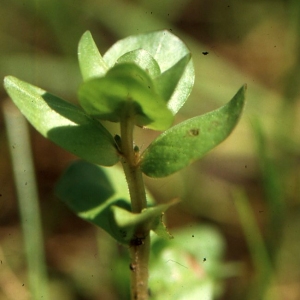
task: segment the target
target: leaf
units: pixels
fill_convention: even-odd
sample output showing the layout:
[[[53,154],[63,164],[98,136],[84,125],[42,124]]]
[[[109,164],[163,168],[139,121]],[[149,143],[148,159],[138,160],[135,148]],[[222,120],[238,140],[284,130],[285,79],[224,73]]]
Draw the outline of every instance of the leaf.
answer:
[[[113,137],[110,134],[100,123],[87,116],[82,110],[71,104],[37,87],[11,76],[4,78],[4,85],[9,95],[22,113],[35,128],[44,136],[63,148],[76,155],[89,161],[106,166],[111,166],[118,162],[119,158],[115,146]]]
[[[142,155],[141,160],[141,167],[143,172],[150,177],[162,177],[167,176],[180,170],[188,165],[195,160],[201,158],[209,151],[215,147],[220,143],[231,133],[238,121],[241,115],[244,106],[246,86],[243,86],[237,93],[229,103],[218,109],[204,115],[192,118],[175,126],[161,134],[157,139],[152,142]]]
[[[194,83],[194,77],[190,74],[182,79],[184,72],[191,72],[187,65],[193,63],[189,60],[191,59],[191,54],[187,54],[174,65],[158,77],[154,81],[156,89],[157,89],[159,94],[163,97],[168,104],[168,107],[173,113],[175,115],[184,103],[187,98],[191,92],[190,85]]]
[[[166,211],[169,207],[179,202],[176,200],[168,203],[146,208],[140,213],[133,213],[127,210],[121,208],[117,206],[112,207],[114,214],[115,220],[119,227],[120,227],[127,231],[131,230],[131,236],[133,236],[137,229],[152,230],[156,232],[156,228],[161,230],[160,226],[162,223],[161,219],[162,213]],[[166,235],[167,232],[165,228],[164,232],[157,231],[158,235],[170,238],[169,234]]]
[[[190,55],[190,52],[184,43],[177,37],[166,30],[162,31],[157,31],[128,37],[117,42],[104,54],[103,58],[109,68],[113,66],[119,58],[128,52],[138,49],[143,49],[150,53],[150,54],[157,62],[162,73],[163,73],[170,69],[182,59],[188,55]],[[194,68],[191,60],[186,66],[185,70],[182,74],[182,76],[173,92],[172,97],[167,101],[169,102],[168,107],[172,110],[173,114],[177,113],[187,99],[192,89],[194,82]]]
[[[115,122],[119,122],[123,117],[129,105],[134,112],[136,125],[156,130],[164,130],[170,127],[173,121],[173,116],[171,112],[166,106],[164,100],[155,92],[152,81],[147,73],[134,63],[122,63],[111,68],[103,78],[98,78],[87,81],[80,86],[78,94],[81,105],[88,114],[103,120],[107,120]]]
[[[105,168],[88,163],[84,161],[76,161],[68,167],[57,183],[55,190],[56,195],[74,212],[81,218],[94,224],[102,228],[121,244],[128,244],[134,236],[137,226],[145,226],[150,229],[155,230],[161,225],[156,221],[160,216],[162,211],[166,210],[170,205],[174,204],[174,201],[167,204],[147,208],[140,214],[135,214],[131,213],[131,209],[130,198],[126,181],[123,173],[118,167]],[[147,200],[150,205],[154,202],[151,196],[147,192]],[[161,235],[165,234],[161,231]]]
[[[78,56],[79,64],[82,76],[84,81],[88,80],[95,77],[101,77],[107,72],[108,68],[101,55],[94,41],[90,32],[86,31],[82,36],[79,42],[78,49]]]
[[[158,64],[154,58],[153,58],[149,52],[143,49],[137,49],[126,53],[119,58],[116,63],[122,63],[127,62],[131,63],[133,62],[135,63],[145,71],[153,78],[159,76],[161,72],[160,73],[160,68]]]
[[[116,205],[130,210],[130,203],[127,185],[123,173],[116,168],[103,168],[84,161],[76,161],[69,166],[62,175],[57,184],[55,190],[55,194],[75,212],[79,217],[100,227],[109,233],[113,238],[122,243],[127,240],[126,232],[122,232],[118,227],[114,220],[111,206]]]

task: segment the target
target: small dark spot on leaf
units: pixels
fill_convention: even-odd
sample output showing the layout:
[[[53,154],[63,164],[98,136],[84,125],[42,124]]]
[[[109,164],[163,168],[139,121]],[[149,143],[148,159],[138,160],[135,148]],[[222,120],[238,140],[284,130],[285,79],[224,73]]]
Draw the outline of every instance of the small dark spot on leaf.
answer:
[[[194,235],[191,236],[194,237]]]
[[[206,262],[206,258],[204,256],[203,261],[204,262]]]
[[[152,15],[152,12],[151,13]]]
[[[247,168],[247,165],[245,165],[245,168]]]
[[[190,136],[198,136],[199,134],[199,129],[197,128],[193,128],[189,130],[188,133]]]
[[[25,185],[27,185],[27,182],[25,182]]]
[[[258,212],[261,213],[265,211],[261,210]]]
[[[22,286],[26,285],[24,284],[23,282]]]
[[[170,30],[171,31],[172,31],[171,27]]]
[[[202,52],[203,55],[208,55],[210,53],[207,51]]]

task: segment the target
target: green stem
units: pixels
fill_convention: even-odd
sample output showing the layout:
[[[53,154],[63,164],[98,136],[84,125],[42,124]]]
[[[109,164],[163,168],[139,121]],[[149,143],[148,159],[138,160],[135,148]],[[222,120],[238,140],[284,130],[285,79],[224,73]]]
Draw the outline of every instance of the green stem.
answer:
[[[121,122],[121,144],[122,158],[121,160],[128,185],[131,200],[132,212],[135,213],[141,213],[147,206],[146,196],[144,183],[141,170],[139,164],[139,153],[134,151],[133,144],[134,114],[133,107],[130,102],[124,112]],[[130,243],[130,253],[131,261],[130,265],[131,275],[131,300],[148,300],[148,268],[150,249],[150,239],[149,230],[145,230],[144,228],[140,228],[135,232],[135,236]]]
[[[134,120],[131,119],[130,116],[125,116],[121,123],[121,142],[122,152],[123,156],[121,160],[127,181],[129,188],[130,195],[132,207],[132,212],[136,213],[140,213],[147,205],[146,201],[146,197],[144,184],[142,174],[138,161],[139,160],[138,153],[135,153],[133,149],[133,136]]]

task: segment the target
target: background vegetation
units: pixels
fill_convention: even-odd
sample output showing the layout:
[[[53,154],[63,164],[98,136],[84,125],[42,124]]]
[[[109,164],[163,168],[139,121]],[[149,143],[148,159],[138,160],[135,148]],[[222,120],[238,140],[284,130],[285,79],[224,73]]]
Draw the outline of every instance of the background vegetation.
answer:
[[[76,53],[78,41],[84,31],[90,30],[103,54],[118,39],[130,35],[158,29],[168,29],[185,41],[192,53],[196,72],[196,83],[190,99],[181,110],[176,122],[208,111],[226,103],[243,83],[248,83],[248,102],[241,122],[229,138],[203,159],[177,174],[161,180],[146,179],[147,186],[160,203],[179,196],[183,202],[169,210],[166,217],[168,226],[177,243],[188,243],[175,231],[184,228],[191,230],[198,226],[209,226],[212,235],[217,234],[219,242],[213,247],[223,258],[218,269],[222,268],[222,286],[218,286],[220,299],[300,299],[300,259],[299,253],[300,215],[300,141],[299,106],[300,56],[300,3],[295,0],[259,1],[147,0],[63,0],[27,0],[0,0],[1,7],[0,30],[0,79],[9,74],[41,87],[76,103],[76,91],[81,80]],[[53,194],[54,185],[64,168],[75,158],[57,147],[30,128],[43,229],[45,252],[52,299],[125,299],[127,264],[122,271],[124,249],[115,247],[107,235],[74,216]],[[0,119],[0,260],[0,299],[27,299],[27,277],[24,247],[9,151],[15,148],[8,141],[2,113]],[[154,137],[153,131],[137,131],[137,142],[143,149]],[[205,234],[192,243],[194,249],[210,242],[211,236]],[[1,101],[4,105],[6,94],[0,87]],[[210,249],[202,256],[209,262]],[[117,129],[111,125],[110,131],[117,133]],[[163,259],[155,263],[166,264]]]

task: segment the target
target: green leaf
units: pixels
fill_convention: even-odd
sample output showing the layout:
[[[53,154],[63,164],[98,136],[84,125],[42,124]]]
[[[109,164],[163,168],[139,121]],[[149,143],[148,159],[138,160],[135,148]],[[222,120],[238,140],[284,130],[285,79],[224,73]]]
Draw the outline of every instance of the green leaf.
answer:
[[[130,210],[130,203],[127,184],[123,174],[117,167],[107,168],[103,168],[84,161],[76,161],[69,166],[62,175],[57,184],[55,190],[56,195],[74,211],[79,217],[100,227],[106,231],[119,242],[124,243],[129,238],[126,232],[121,231],[114,220],[113,213],[110,206],[115,205]]]
[[[121,63],[128,62],[130,63],[134,62],[135,63],[145,71],[153,78],[158,76],[161,74],[159,65],[149,52],[143,49],[137,49],[126,53],[119,58],[116,63]]]
[[[89,161],[102,165],[109,166],[113,165],[119,161],[119,157],[115,145],[113,137],[110,134],[100,123],[87,116],[82,110],[71,104],[37,87],[11,76],[7,76],[4,81],[4,85],[9,95],[22,113],[35,128],[44,136],[63,148],[76,155]]]
[[[90,32],[86,31],[82,36],[79,42],[78,49],[78,56],[79,64],[82,76],[84,81],[88,80],[95,77],[101,77],[107,72],[108,68],[101,55],[94,41]]]
[[[141,167],[143,172],[150,177],[162,177],[167,176],[180,170],[188,165],[192,162],[204,156],[209,151],[215,147],[220,143],[231,133],[238,121],[241,115],[244,106],[246,86],[243,86],[237,93],[229,103],[218,109],[204,115],[192,118],[173,127],[162,134],[155,140],[149,146],[142,155],[141,160]]]
[[[113,66],[119,58],[128,52],[138,49],[143,49],[150,53],[150,54],[157,62],[162,73],[164,73],[178,63],[183,58],[190,54],[190,52],[184,43],[177,37],[166,30],[162,31],[157,31],[128,37],[117,42],[104,54],[103,58],[109,68]],[[174,114],[180,109],[187,99],[192,89],[194,82],[194,69],[192,61],[190,60],[185,69],[170,99],[168,99],[169,103],[168,105]],[[177,66],[174,71],[177,69]]]
[[[166,211],[169,207],[177,203],[179,201],[175,200],[168,203],[146,208],[140,213],[133,213],[117,206],[112,207],[114,213],[114,217],[119,227],[128,232],[130,229],[130,235],[133,236],[137,229],[141,229],[143,227],[144,230],[152,230],[156,232],[159,236],[170,238],[170,236],[165,229],[163,232],[159,231],[161,229],[160,226],[162,223],[161,219],[162,213]]]
[[[189,67],[187,70],[187,65],[193,63],[189,60],[191,59],[191,54],[187,54],[174,65],[158,77],[156,78],[154,82],[159,94],[163,97],[168,104],[168,107],[173,113],[175,115],[184,103],[189,95],[191,90],[189,85],[194,83],[194,76],[189,75],[182,78],[185,71],[190,72]]]
[[[124,117],[124,112],[126,112],[130,104],[134,112],[136,125],[156,130],[164,130],[170,127],[173,121],[173,116],[171,112],[167,107],[163,99],[155,92],[152,81],[147,73],[134,63],[124,63],[116,65],[108,71],[105,77],[93,79],[86,82],[81,85],[78,93],[80,102],[85,111],[89,114],[100,119],[118,122]]]
[[[135,214],[131,213],[131,209],[130,198],[126,181],[123,173],[118,167],[105,168],[88,163],[84,161],[76,161],[68,167],[57,183],[55,191],[56,195],[74,211],[79,217],[96,225],[102,228],[120,243],[127,244],[133,239],[137,226],[143,226],[150,229],[155,230],[160,227],[160,217],[162,212],[175,203],[175,201],[155,207],[149,207],[139,214]],[[147,199],[149,204],[155,202],[147,192]],[[159,234],[167,236],[166,231]]]

